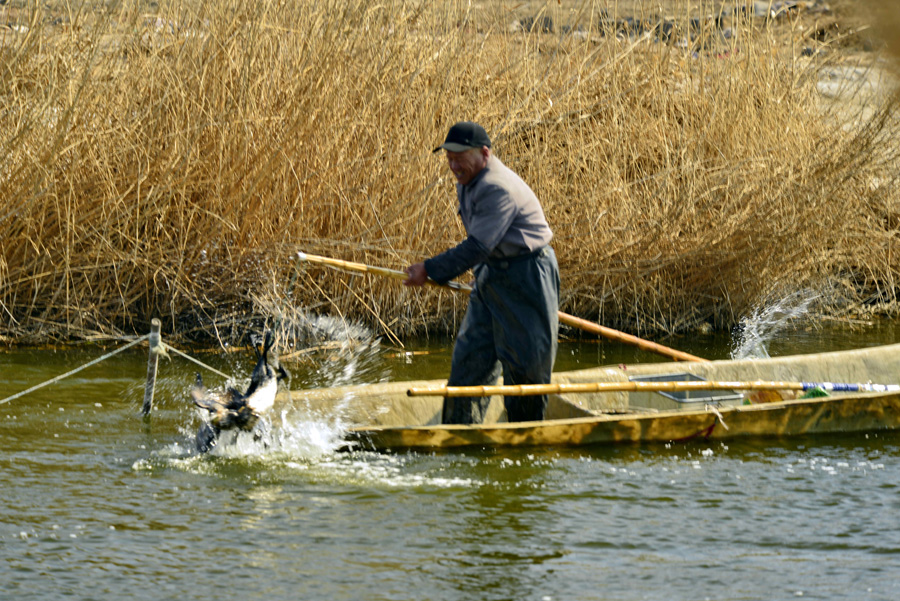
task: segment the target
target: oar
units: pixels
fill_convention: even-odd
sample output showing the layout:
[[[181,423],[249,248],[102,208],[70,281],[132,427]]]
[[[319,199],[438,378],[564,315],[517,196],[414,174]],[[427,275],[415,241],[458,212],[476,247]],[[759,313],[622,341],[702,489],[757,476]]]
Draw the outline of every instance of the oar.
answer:
[[[561,323],[614,340],[635,346],[645,351],[654,352],[678,361],[689,361],[702,362],[708,360],[677,350],[576,317],[560,311],[558,316]],[[410,276],[402,271],[373,266],[299,252],[298,256],[299,260],[328,266],[339,269],[368,273],[405,280]],[[472,288],[466,285],[455,282],[451,282],[442,285],[430,279],[426,281],[431,285],[448,288],[459,291],[471,292]]]
[[[619,392],[667,392],[726,389],[733,390],[790,390],[807,391],[818,387],[826,391],[843,392],[900,392],[900,385],[835,383],[827,382],[750,381],[689,381],[645,382],[629,381],[624,382],[567,383],[522,385],[464,386],[445,386],[426,388],[410,388],[407,392],[408,396],[440,396],[447,397],[490,396],[494,395],[515,396],[574,393]]]

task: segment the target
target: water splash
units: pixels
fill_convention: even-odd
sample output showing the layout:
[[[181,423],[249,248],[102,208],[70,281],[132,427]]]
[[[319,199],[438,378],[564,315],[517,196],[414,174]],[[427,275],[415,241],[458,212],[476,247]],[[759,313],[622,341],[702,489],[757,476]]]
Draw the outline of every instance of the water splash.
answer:
[[[757,359],[769,357],[769,345],[785,331],[800,321],[809,318],[813,307],[821,298],[821,294],[810,290],[801,290],[766,304],[754,310],[749,316],[742,318],[735,332],[731,355],[732,359]]]
[[[380,340],[365,326],[339,318],[312,315],[301,308],[287,306],[277,317],[275,325],[258,324],[259,332],[275,329],[282,364],[287,364],[294,377],[291,386],[294,390],[328,388],[384,380],[387,376],[387,368],[381,357]],[[312,415],[294,396],[296,401],[283,407],[280,414],[264,416],[259,427],[252,432],[223,432],[212,454],[233,457],[243,457],[283,455],[296,458],[314,457],[333,452],[345,444],[342,439],[346,429],[344,417],[349,399],[329,409],[332,415]],[[231,366],[232,376],[226,384],[241,390],[247,389],[249,371],[255,362],[240,357],[241,364]],[[181,424],[178,429],[188,440],[191,447],[199,420],[209,419],[202,411],[192,412],[188,423]],[[250,331],[249,338],[255,343],[254,337],[262,334]],[[178,396],[187,397],[188,393],[183,392]]]
[[[308,412],[291,406],[284,406],[279,414],[263,416],[253,431],[228,430],[220,433],[216,445],[204,455],[214,458],[310,461],[329,456],[348,447],[344,438],[347,428],[339,412],[326,416],[312,415]],[[196,448],[195,441],[198,423],[206,417],[195,411],[191,420],[176,427],[181,439],[172,442],[155,454],[161,457],[176,460],[205,457]]]
[[[389,376],[388,369],[384,363],[379,339],[371,338],[367,340],[342,341],[334,343],[320,355],[312,359],[313,368],[305,376],[304,381],[295,388],[323,388],[375,382],[381,381]]]
[[[351,449],[344,440],[346,426],[339,417],[312,415],[300,408],[285,408],[258,439],[251,433],[226,432],[212,451],[206,454],[199,454],[189,445],[171,444],[133,463],[132,471],[148,473],[158,470],[173,469],[192,474],[228,479],[238,478],[261,486],[298,480],[344,486],[361,486],[368,490],[375,488],[387,490],[416,489],[478,488],[489,482],[477,468],[483,464],[479,459],[453,456],[436,459],[429,455],[407,454],[387,454]],[[463,473],[455,473],[459,465]]]
[[[294,382],[295,388],[309,388],[330,387],[358,383],[378,381],[387,375],[378,371],[384,368],[380,360],[380,339],[365,325],[339,317],[311,314],[303,308],[284,303],[283,297],[264,295],[254,298],[257,312],[271,316],[282,361],[290,363],[302,362],[306,366],[312,365],[313,369],[304,375],[303,382]]]
[[[344,436],[346,429],[339,416],[313,417],[287,406],[275,419],[261,419],[262,428],[252,433],[240,433],[230,439],[222,439],[214,451],[217,455],[231,457],[261,456],[266,455],[297,459],[315,459],[330,455],[345,447]]]

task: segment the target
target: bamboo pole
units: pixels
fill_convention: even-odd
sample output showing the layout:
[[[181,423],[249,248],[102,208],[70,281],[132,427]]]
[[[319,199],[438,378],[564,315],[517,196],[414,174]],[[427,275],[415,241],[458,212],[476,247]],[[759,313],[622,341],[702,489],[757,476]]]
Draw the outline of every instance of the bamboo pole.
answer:
[[[688,353],[667,347],[654,342],[607,327],[560,311],[559,316],[560,322],[576,328],[602,336],[606,338],[635,346],[643,350],[669,357],[677,361],[703,362],[708,360]]]
[[[686,361],[703,362],[708,360],[685,352],[676,350],[599,324],[582,319],[560,311],[558,316],[561,323],[617,341],[632,345],[644,350],[666,356],[676,361]],[[403,271],[390,269],[299,252],[298,256],[299,260],[345,270],[367,273],[405,280],[409,276]],[[428,284],[460,291],[471,292],[472,288],[466,285],[455,282],[440,284],[429,279]]]
[[[460,386],[445,386],[426,388],[410,388],[407,392],[407,396],[430,396],[459,397],[500,395],[507,396],[524,396],[550,394],[612,392],[672,392],[706,390],[789,390],[807,391],[816,388],[836,392],[900,392],[900,385],[831,383],[827,382],[757,381],[691,381],[645,382],[628,381],[622,382],[569,383],[520,385]]]
[[[302,261],[324,265],[343,270],[374,274],[389,277],[396,279],[405,280],[409,277],[404,271],[374,266],[299,252],[297,257]],[[449,282],[446,284],[440,284],[428,278],[427,283],[434,286],[448,288],[459,291],[471,292],[472,288],[464,284],[456,282]]]

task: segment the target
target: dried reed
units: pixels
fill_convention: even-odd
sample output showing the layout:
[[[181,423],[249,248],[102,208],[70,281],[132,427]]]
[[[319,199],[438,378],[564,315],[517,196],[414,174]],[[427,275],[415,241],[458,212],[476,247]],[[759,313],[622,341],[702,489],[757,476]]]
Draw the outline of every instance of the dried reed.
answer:
[[[479,120],[494,137],[496,153],[536,189],[555,232],[563,279],[563,310],[637,333],[688,331],[703,323],[726,328],[774,292],[828,288],[833,312],[873,300],[895,302],[897,269],[896,101],[873,96],[877,111],[849,114],[821,101],[816,85],[831,54],[803,56],[829,42],[804,37],[792,15],[778,20],[731,12],[726,20],[698,19],[685,1],[671,0],[671,20],[653,20],[644,9],[616,15],[617,2],[535,3],[529,33],[510,26],[521,15],[493,3],[356,0],[162,3],[151,16],[133,2],[55,11],[37,3],[9,1],[0,35],[0,224],[0,332],[24,343],[146,331],[151,317],[163,317],[167,335],[188,339],[234,336],[258,321],[334,312],[398,337],[454,329],[466,302],[443,291],[411,291],[388,281],[297,265],[297,249],[398,269],[460,241],[453,185],[442,159],[430,152],[457,119]]]

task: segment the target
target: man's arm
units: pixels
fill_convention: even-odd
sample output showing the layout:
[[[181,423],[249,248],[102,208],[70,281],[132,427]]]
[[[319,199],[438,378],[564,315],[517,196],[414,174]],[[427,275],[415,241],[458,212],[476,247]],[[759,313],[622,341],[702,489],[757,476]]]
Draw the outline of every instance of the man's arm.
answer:
[[[470,235],[468,238],[456,246],[436,256],[421,263],[414,264],[405,270],[410,277],[403,283],[410,286],[422,286],[428,277],[439,284],[443,284],[487,259],[490,253],[489,249]]]

